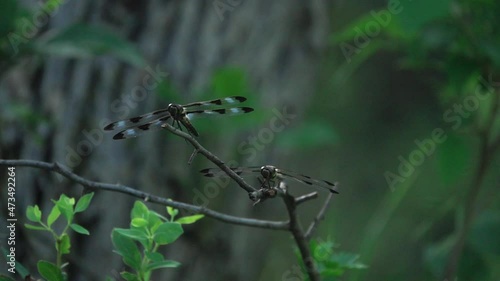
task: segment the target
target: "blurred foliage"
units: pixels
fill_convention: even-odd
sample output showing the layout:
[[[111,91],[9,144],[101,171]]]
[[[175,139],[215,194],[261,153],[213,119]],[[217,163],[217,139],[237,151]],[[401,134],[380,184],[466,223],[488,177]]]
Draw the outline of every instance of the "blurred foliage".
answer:
[[[500,76],[500,2],[491,0],[471,1],[462,0],[456,1],[414,1],[388,1],[386,8],[364,14],[341,30],[334,33],[331,38],[332,46],[339,47],[345,60],[332,77],[333,83],[337,85],[344,83],[362,64],[379,52],[390,52],[397,56],[400,69],[415,71],[428,71],[442,78],[434,81],[435,95],[443,113],[441,123],[446,133],[446,140],[437,146],[438,173],[444,184],[456,189],[465,180],[480,184],[482,180],[473,181],[470,176],[484,177],[498,147],[500,126],[499,95],[499,83],[494,80]],[[492,270],[498,266],[499,254],[495,249],[500,242],[500,232],[496,208],[491,205],[479,214],[475,221],[462,253],[458,268],[458,280],[491,280],[500,276],[491,275]],[[468,214],[463,213],[466,200],[463,196],[464,192],[458,190],[451,195],[451,204],[442,204],[446,208],[436,213],[436,218],[441,217],[445,214],[455,214],[455,232],[443,236],[438,240],[429,241],[425,249],[422,262],[431,275],[424,274],[419,278],[430,279],[441,278],[448,263],[450,252],[457,242],[458,231],[464,231],[463,221]],[[474,161],[475,152],[482,149],[488,151],[488,158],[480,158],[479,162]],[[470,137],[486,139],[479,148],[471,145]],[[441,219],[430,219],[431,223],[424,226],[427,231],[437,226]],[[476,176],[466,173],[474,164],[480,169]],[[359,280],[361,275],[357,275],[350,280]],[[480,187],[466,186],[470,190]],[[418,234],[416,237],[426,238]]]
[[[43,32],[50,17],[58,11],[63,2],[52,0],[46,2],[35,11],[30,11],[21,6],[17,0],[2,0],[0,4],[0,46],[0,64],[2,73],[18,62],[23,58],[34,56],[44,57],[50,55],[72,58],[90,58],[102,55],[111,55],[125,62],[137,67],[145,67],[145,61],[143,57],[132,44],[118,36],[112,31],[105,28],[83,24],[71,25],[59,30],[50,30],[50,32]]]
[[[345,252],[338,252],[334,250],[337,246],[334,242],[329,240],[329,239],[325,241],[315,240],[310,241],[310,249],[322,281],[333,281],[337,280],[349,270],[360,270],[368,267],[359,261],[359,255]],[[300,255],[298,251],[295,252],[300,262]],[[305,268],[302,268],[303,272],[306,273]],[[305,280],[309,280],[307,277]]]

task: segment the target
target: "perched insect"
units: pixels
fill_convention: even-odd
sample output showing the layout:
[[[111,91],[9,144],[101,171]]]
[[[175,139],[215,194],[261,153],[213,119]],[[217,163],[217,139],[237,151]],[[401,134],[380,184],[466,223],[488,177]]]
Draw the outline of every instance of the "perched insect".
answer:
[[[236,174],[244,176],[246,175],[259,174],[263,179],[262,187],[272,187],[278,182],[282,181],[287,178],[295,180],[308,185],[313,186],[320,187],[329,191],[332,193],[339,193],[334,188],[335,184],[326,180],[322,180],[314,179],[308,176],[293,172],[277,168],[274,166],[268,165],[258,167],[241,167],[231,168]],[[208,177],[227,176],[223,171],[217,168],[208,168],[200,171],[204,176]]]
[[[222,108],[226,105],[232,105],[244,102],[247,98],[239,96],[233,96],[224,98],[211,100],[207,101],[195,102],[183,105],[170,103],[166,108],[135,117],[110,123],[103,129],[108,131],[115,130],[121,130],[114,135],[113,139],[124,139],[138,136],[147,131],[161,130],[163,124],[171,120],[173,125],[177,124],[177,127],[182,130],[181,124],[185,127],[190,134],[197,137],[198,133],[190,121],[195,118],[200,117],[217,115],[232,116],[252,112],[254,109],[250,107],[236,107]]]

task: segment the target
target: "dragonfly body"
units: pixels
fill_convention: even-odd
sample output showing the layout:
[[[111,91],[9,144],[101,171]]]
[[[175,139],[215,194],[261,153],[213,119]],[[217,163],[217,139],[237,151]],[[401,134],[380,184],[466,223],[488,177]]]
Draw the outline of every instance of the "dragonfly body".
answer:
[[[282,181],[288,178],[293,179],[300,182],[308,185],[320,187],[326,189],[332,193],[339,193],[335,189],[335,184],[331,182],[324,180],[320,180],[312,178],[308,176],[290,171],[284,170],[271,165],[265,165],[260,167],[241,167],[231,168],[235,173],[239,175],[252,174],[260,174],[264,180],[263,185],[268,188],[274,186],[276,182]],[[227,175],[221,170],[217,168],[211,168],[207,169],[204,169],[200,171],[204,176],[208,177],[223,176]]]
[[[121,130],[114,135],[113,139],[124,139],[138,136],[147,131],[160,130],[164,124],[171,120],[173,126],[175,124],[182,130],[183,125],[192,136],[200,136],[192,124],[190,120],[198,117],[218,115],[223,115],[227,116],[247,113],[253,111],[253,108],[247,107],[213,108],[228,105],[237,104],[246,100],[246,97],[236,96],[206,101],[196,102],[184,105],[170,103],[167,108],[148,113],[143,115],[111,123],[104,127],[104,130]]]

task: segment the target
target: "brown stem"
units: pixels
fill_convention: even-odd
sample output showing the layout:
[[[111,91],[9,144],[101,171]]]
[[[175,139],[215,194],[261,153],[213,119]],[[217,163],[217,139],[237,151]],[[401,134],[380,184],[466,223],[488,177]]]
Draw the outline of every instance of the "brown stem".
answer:
[[[0,166],[22,166],[43,169],[57,173],[67,178],[72,181],[92,190],[105,190],[117,192],[130,195],[150,202],[185,210],[190,212],[203,214],[223,222],[239,225],[261,228],[279,230],[289,230],[289,223],[285,221],[271,221],[243,218],[220,213],[204,207],[193,205],[157,196],[126,186],[118,184],[113,184],[97,182],[88,180],[75,174],[63,166],[57,163],[50,163],[33,160],[6,160],[0,159]]]
[[[297,204],[296,199],[290,195],[286,192],[280,192],[280,194],[283,199],[287,209],[289,215],[290,221],[289,229],[291,232],[295,240],[298,247],[308,275],[311,281],[316,281],[321,280],[315,266],[313,258],[311,254],[309,246],[299,222],[296,210]],[[284,185],[283,181],[280,185]],[[284,187],[283,190],[287,190]]]

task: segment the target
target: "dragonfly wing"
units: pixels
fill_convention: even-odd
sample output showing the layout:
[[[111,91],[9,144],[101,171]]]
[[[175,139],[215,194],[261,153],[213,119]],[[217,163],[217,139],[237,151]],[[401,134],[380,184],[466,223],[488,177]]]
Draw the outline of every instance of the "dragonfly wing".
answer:
[[[227,174],[219,168],[209,168],[201,170],[200,169],[200,174],[201,173],[206,177],[227,177]],[[253,173],[257,173],[260,174],[260,167],[235,167],[233,168],[229,168],[233,171],[238,175],[249,175]]]
[[[162,125],[166,123],[171,117],[172,116],[168,115],[167,116],[144,124],[126,129],[119,132],[112,138],[115,139],[124,139],[136,137],[143,134],[144,132],[153,131],[159,130],[162,129]]]
[[[186,117],[190,119],[191,120],[204,117],[213,116],[230,116],[239,115],[247,113],[254,111],[254,109],[249,107],[236,107],[232,108],[223,109],[203,110],[188,110],[186,113]]]
[[[245,101],[246,99],[245,97],[239,96],[230,96],[232,97],[221,98],[212,100],[196,102],[191,103],[183,105],[184,108],[193,107],[204,107],[219,106],[227,104],[237,104]]]
[[[134,117],[127,119],[114,122],[109,124],[104,127],[104,130],[114,130],[123,129],[127,127],[137,126],[140,123],[146,123],[154,121],[152,120],[160,119],[164,117],[169,115],[169,113],[167,109],[163,109],[148,113],[147,113],[143,115]]]
[[[278,173],[288,178],[290,178],[305,184],[313,186],[317,186],[326,189],[332,193],[337,193],[339,192],[335,190],[335,184],[331,182],[324,180],[320,180],[312,178],[308,176],[289,171],[286,171],[279,169]]]

